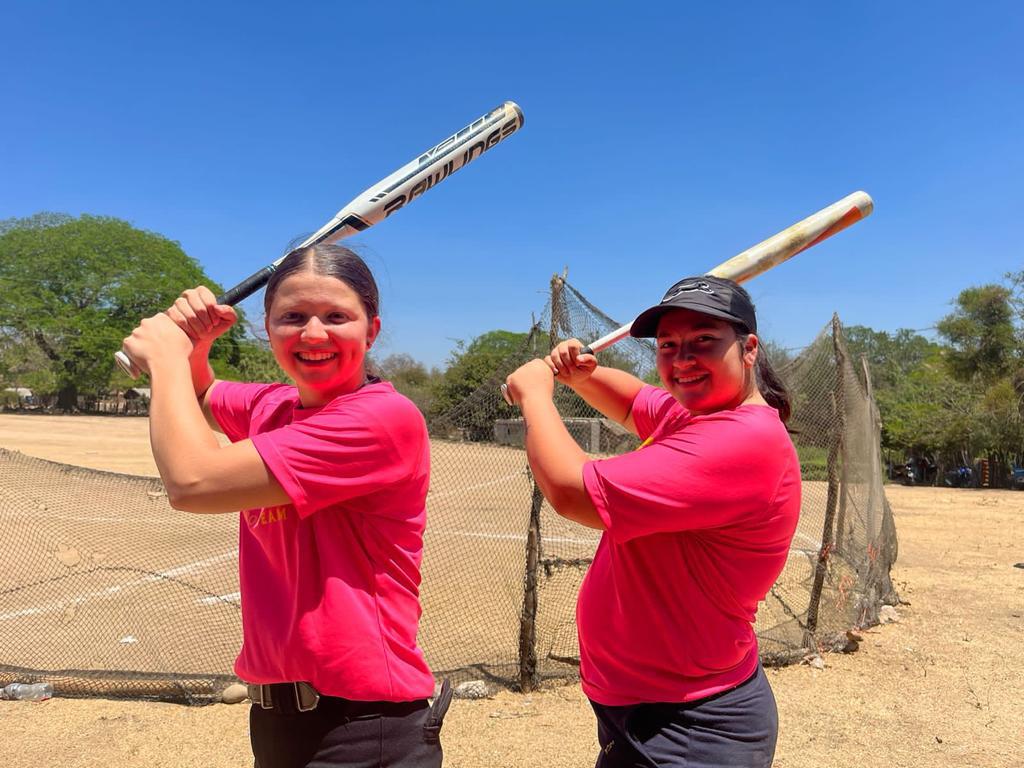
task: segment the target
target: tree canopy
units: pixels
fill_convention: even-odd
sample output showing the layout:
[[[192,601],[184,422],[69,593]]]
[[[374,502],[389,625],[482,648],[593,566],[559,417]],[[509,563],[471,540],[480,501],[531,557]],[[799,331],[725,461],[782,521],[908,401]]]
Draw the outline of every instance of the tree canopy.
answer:
[[[1021,365],[1021,340],[1014,322],[1011,288],[991,284],[964,289],[956,299],[954,311],[939,321],[937,328],[940,334],[948,343],[949,349],[947,359],[951,370],[959,379],[967,381],[977,376],[986,382],[993,382],[1007,375]]]
[[[435,369],[428,371],[424,365],[407,354],[391,354],[378,363],[372,365],[378,375],[393,384],[398,392],[412,400],[423,413],[429,413],[432,409],[435,389],[442,375]]]
[[[160,235],[135,228],[125,221],[110,217],[83,215],[77,219],[63,214],[42,213],[25,219],[11,219],[0,222],[0,356],[8,376],[17,369],[16,360],[31,360],[36,364],[29,378],[39,387],[45,382],[52,391],[59,391],[62,407],[74,408],[78,390],[103,391],[114,385],[126,386],[129,382],[112,363],[112,355],[139,320],[169,306],[184,288],[204,283],[218,290],[195,261],[184,253],[179,244]],[[239,345],[245,334],[239,327],[220,343],[217,363],[229,367],[240,361]]]

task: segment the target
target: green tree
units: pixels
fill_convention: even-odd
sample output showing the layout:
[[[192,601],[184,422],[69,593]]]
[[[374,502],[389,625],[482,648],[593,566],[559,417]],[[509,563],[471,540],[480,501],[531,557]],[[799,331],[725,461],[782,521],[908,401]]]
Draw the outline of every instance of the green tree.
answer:
[[[442,374],[436,369],[429,370],[421,363],[405,353],[390,355],[378,363],[374,362],[373,367],[380,377],[392,383],[397,391],[412,400],[423,413],[430,413],[434,396],[434,389]]]
[[[248,337],[236,340],[228,338],[230,361],[221,358],[210,361],[218,375],[224,379],[251,382],[285,382],[287,378],[279,366],[267,342],[259,338]],[[219,339],[214,346],[213,353],[217,352],[217,346],[223,342]]]
[[[487,440],[491,438],[494,419],[513,415],[498,394],[498,388],[505,376],[525,361],[546,352],[546,333],[544,347],[540,342],[541,332],[536,330],[532,333],[520,333],[502,330],[493,330],[479,336],[469,342],[459,341],[448,361],[448,367],[436,380],[427,421],[445,431],[455,427],[472,440]]]
[[[902,379],[915,370],[940,350],[940,345],[909,329],[899,329],[891,334],[864,326],[855,326],[844,327],[843,334],[853,362],[857,366],[862,356],[868,361],[875,390],[882,390],[897,386]]]
[[[954,311],[938,322],[937,328],[940,335],[949,343],[947,361],[953,374],[964,381],[977,377],[989,383],[1011,374],[1021,366],[1021,341],[1014,323],[1013,293],[1011,289],[1000,285],[991,284],[964,289],[956,299]]]
[[[914,368],[903,373],[884,386],[874,388],[882,422],[882,443],[885,448],[902,450],[906,454],[935,456],[940,454],[971,455],[977,450],[975,406],[977,399],[975,388],[952,377],[945,362],[943,350],[936,348]]]
[[[85,215],[76,219],[62,214],[41,213],[28,218],[0,221],[0,334],[9,348],[37,351],[46,367],[35,374],[49,380],[63,409],[75,408],[79,391],[102,392],[112,385],[127,386],[129,380],[118,372],[110,357],[140,319],[170,305],[183,288],[204,283],[217,290],[194,260],[184,253],[179,244],[154,233],[143,231],[115,218]],[[235,328],[219,346],[219,357],[230,365],[238,361],[239,344],[245,334]]]
[[[449,357],[447,368],[438,380],[434,395],[433,413],[440,414],[459,404],[486,382],[503,379],[514,366],[506,365],[510,370],[499,373],[499,369],[510,358],[521,362],[532,356],[525,353],[529,334],[494,329],[481,335],[467,343],[461,340],[456,343],[456,348]]]

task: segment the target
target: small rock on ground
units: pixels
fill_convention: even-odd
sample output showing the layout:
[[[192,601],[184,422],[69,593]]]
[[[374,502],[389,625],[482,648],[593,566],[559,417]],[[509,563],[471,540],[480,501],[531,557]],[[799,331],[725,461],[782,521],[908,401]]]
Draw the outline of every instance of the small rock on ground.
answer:
[[[462,699],[481,699],[491,697],[491,692],[490,687],[485,681],[479,680],[474,680],[461,683],[454,688],[454,697]]]
[[[221,699],[223,703],[230,704],[236,704],[248,699],[248,692],[246,686],[238,683],[227,686],[221,693]]]

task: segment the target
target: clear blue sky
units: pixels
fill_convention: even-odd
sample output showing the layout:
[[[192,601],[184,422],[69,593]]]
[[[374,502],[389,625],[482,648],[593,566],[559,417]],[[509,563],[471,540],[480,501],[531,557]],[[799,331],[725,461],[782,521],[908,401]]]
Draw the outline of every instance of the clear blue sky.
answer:
[[[682,276],[701,272],[854,190],[866,189],[877,203],[873,217],[750,283],[765,335],[786,347],[804,346],[837,310],[844,322],[888,330],[931,327],[960,290],[1023,268],[1021,206],[1024,177],[1024,14],[1017,3],[645,3],[631,2],[133,3],[6,1],[0,27],[0,219],[46,210],[115,216],[178,241],[218,282],[229,286],[279,255],[292,237],[314,231],[354,195],[503,100],[517,101],[527,117],[524,131],[359,239],[382,286],[386,352],[405,352],[431,365],[443,364],[454,343],[496,328],[524,330],[543,305],[550,275],[568,265],[570,282],[610,315],[625,322]]]

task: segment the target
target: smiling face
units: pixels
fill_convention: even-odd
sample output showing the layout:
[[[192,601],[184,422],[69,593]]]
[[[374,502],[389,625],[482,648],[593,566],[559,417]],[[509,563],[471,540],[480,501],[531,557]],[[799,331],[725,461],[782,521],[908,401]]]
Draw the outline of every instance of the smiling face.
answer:
[[[741,347],[734,327],[727,321],[686,309],[676,309],[664,314],[658,323],[657,336],[657,369],[665,387],[683,406],[696,415],[734,408],[745,402],[764,402],[754,384],[754,367],[758,350],[758,338],[750,333]]]
[[[296,383],[303,407],[319,407],[337,396],[355,391],[363,384],[365,377],[365,355],[379,332],[380,324],[379,317],[368,318],[364,304],[357,293],[344,281],[303,269],[291,274],[278,285],[266,316],[266,329],[277,361],[288,376]]]

